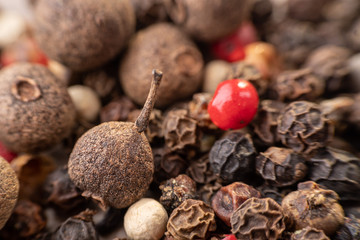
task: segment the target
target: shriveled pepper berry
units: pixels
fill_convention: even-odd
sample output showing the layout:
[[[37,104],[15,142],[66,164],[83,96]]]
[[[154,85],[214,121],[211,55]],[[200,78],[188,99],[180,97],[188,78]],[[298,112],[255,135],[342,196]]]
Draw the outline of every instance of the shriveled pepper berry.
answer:
[[[257,111],[259,100],[258,94],[254,86],[249,82],[243,79],[232,79],[221,82],[218,86],[213,97],[208,106],[208,111],[211,119],[215,125],[224,130],[233,129],[239,129],[245,127],[254,117]]]

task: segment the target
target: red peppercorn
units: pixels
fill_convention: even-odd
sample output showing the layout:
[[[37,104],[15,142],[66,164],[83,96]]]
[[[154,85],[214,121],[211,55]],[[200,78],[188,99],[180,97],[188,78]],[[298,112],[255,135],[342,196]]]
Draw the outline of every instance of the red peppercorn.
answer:
[[[236,240],[238,239],[234,236],[236,235],[230,234],[229,235],[225,235],[227,236],[221,240]]]
[[[239,129],[245,127],[252,120],[256,113],[258,107],[259,99],[257,92],[254,86],[249,82],[245,80],[241,79],[232,79],[221,82],[218,86],[213,97],[208,106],[208,111],[211,119],[215,125],[224,130],[233,129]]]
[[[245,59],[245,46],[253,42],[257,41],[257,34],[255,29],[251,22],[244,22],[234,33],[216,42],[212,46],[212,51],[216,57],[229,62],[234,62]]]
[[[6,161],[10,163],[13,159],[17,157],[17,154],[8,150],[3,144],[3,143],[0,142],[0,157],[3,157]]]

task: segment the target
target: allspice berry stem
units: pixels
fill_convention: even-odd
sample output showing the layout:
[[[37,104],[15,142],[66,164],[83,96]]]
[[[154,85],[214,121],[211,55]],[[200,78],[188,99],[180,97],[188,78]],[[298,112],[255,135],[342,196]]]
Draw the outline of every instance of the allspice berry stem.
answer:
[[[153,78],[148,96],[141,112],[135,123],[137,130],[139,133],[143,132],[147,128],[149,121],[150,115],[155,103],[157,96],[157,91],[159,87],[163,74],[160,70],[156,69],[153,69],[152,74],[153,74]]]

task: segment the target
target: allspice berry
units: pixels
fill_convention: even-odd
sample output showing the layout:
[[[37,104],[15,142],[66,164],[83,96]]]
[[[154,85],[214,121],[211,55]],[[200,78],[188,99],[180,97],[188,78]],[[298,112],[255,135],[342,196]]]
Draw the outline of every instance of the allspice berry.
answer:
[[[143,196],[147,190],[152,181],[154,170],[153,154],[149,143],[143,131],[147,128],[151,111],[154,105],[158,88],[162,77],[162,72],[153,69],[153,79],[148,97],[143,109],[135,123],[129,122],[107,122],[99,125],[91,129],[78,139],[70,156],[68,165],[70,177],[77,187],[84,191],[82,195],[86,197],[90,197],[99,202],[100,206],[104,208],[108,206],[116,208],[123,208],[128,206]]]
[[[9,218],[15,206],[18,197],[19,187],[19,183],[15,173],[12,169],[7,161],[0,156],[0,196],[1,194],[0,203],[0,229],[2,229]]]
[[[248,7],[251,1],[245,0],[228,0],[224,1],[212,0],[199,0],[195,1],[191,0],[165,0],[165,5],[170,18],[188,34],[194,38],[201,41],[209,42],[217,40],[230,34],[236,30],[247,16]]]
[[[72,69],[76,71],[85,71],[102,65],[117,55],[127,42],[131,35],[135,30],[135,14],[132,6],[129,0],[91,0],[83,1],[79,0],[67,1],[45,0],[38,0],[34,10],[35,22],[35,36],[39,45],[46,54],[50,58],[60,62]]]
[[[201,54],[193,42],[179,29],[175,26],[168,23],[154,24],[147,28],[138,32],[131,41],[127,52],[123,58],[121,65],[120,76],[121,84],[126,95],[131,98],[134,102],[141,105],[145,102],[147,93],[150,87],[150,82],[146,77],[149,71],[155,67],[161,69],[166,74],[159,89],[159,96],[155,106],[159,108],[168,106],[176,101],[190,96],[200,87],[203,67],[203,60]]]
[[[47,149],[53,146],[59,142],[69,134],[75,121],[75,109],[67,90],[46,67],[40,65],[28,63],[17,63],[0,70],[0,127],[0,140],[8,148],[16,152],[34,152]]]

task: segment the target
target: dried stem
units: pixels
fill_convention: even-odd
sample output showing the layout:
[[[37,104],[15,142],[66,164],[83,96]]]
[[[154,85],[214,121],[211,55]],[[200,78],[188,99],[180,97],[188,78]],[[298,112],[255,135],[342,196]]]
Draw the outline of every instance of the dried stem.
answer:
[[[149,121],[150,115],[155,103],[157,96],[157,91],[159,87],[163,74],[160,70],[154,69],[153,68],[152,75],[153,73],[153,78],[148,96],[142,110],[135,123],[137,130],[139,133],[144,132],[147,127],[149,123]]]

